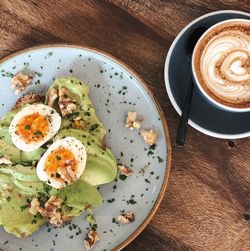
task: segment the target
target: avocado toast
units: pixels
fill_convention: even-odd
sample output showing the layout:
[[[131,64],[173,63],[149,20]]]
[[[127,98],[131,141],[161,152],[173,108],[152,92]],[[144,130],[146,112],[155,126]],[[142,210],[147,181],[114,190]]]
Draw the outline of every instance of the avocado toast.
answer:
[[[0,122],[0,217],[0,223],[6,231],[19,237],[25,237],[38,230],[40,226],[47,222],[59,226],[73,217],[79,215],[84,211],[102,204],[102,197],[97,189],[99,185],[111,182],[115,179],[117,172],[117,164],[114,156],[109,148],[106,148],[103,142],[106,131],[103,125],[98,118],[91,102],[88,96],[89,91],[89,87],[80,80],[73,77],[57,78],[51,85],[46,94],[44,104],[41,97],[31,98],[33,104],[41,103],[52,108],[60,115],[61,121],[59,130],[46,142],[32,151],[25,151],[17,147],[15,141],[10,134],[10,127],[13,122],[13,118],[26,107],[34,109],[35,105],[31,107],[27,102],[27,97],[22,99],[26,102],[18,101],[14,109],[5,115]],[[73,139],[83,145],[86,152],[86,163],[82,174],[77,176],[71,171],[78,171],[73,168],[66,174],[62,172],[49,173],[50,177],[46,181],[41,179],[37,167],[38,163],[44,167],[43,172],[47,171],[46,167],[47,159],[45,163],[41,163],[42,156],[46,154],[51,146],[56,143],[69,138]],[[63,183],[60,189],[53,186],[53,180]],[[34,141],[38,141],[41,133],[40,131],[36,131]],[[59,165],[62,161],[61,157],[56,155]],[[30,130],[30,126],[27,124],[25,129]],[[83,153],[79,149],[79,156]],[[30,93],[30,97],[35,97]]]

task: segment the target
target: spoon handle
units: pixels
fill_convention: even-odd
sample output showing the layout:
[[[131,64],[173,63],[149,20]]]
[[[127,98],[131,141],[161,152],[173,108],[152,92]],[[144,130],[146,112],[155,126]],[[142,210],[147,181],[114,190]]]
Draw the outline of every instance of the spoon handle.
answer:
[[[176,142],[177,146],[183,146],[185,142],[186,131],[187,123],[188,119],[189,119],[191,104],[193,94],[194,84],[194,83],[191,77],[187,92],[184,104],[182,108],[182,114],[179,123],[178,127],[177,134]]]

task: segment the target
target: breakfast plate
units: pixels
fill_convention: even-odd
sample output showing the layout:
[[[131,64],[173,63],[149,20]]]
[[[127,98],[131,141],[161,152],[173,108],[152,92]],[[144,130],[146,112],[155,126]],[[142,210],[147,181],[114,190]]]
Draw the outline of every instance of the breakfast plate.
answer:
[[[188,87],[189,81],[192,75],[191,66],[186,57],[186,45],[188,38],[197,27],[202,26],[208,28],[219,22],[230,19],[250,19],[249,13],[242,12],[238,11],[227,10],[223,11],[217,11],[201,16],[193,21],[180,32],[173,42],[169,50],[166,58],[164,71],[165,83],[168,95],[171,102],[178,114],[181,114],[181,108],[184,102]],[[188,123],[194,128],[203,133],[214,137],[226,139],[232,139],[248,137],[250,136],[250,112],[238,112],[226,111],[217,107],[217,106],[211,104],[202,94],[195,85],[192,101],[190,116]]]
[[[55,79],[63,77],[76,77],[89,86],[91,99],[98,116],[106,128],[107,132],[105,139],[106,145],[111,148],[118,163],[129,166],[133,169],[133,175],[125,179],[118,175],[112,183],[101,186],[99,190],[102,195],[103,201],[101,206],[93,210],[97,226],[97,231],[100,239],[91,250],[120,250],[133,240],[146,226],[156,211],[165,193],[170,172],[171,154],[171,146],[167,124],[162,110],[151,92],[142,79],[131,69],[115,58],[98,50],[80,46],[55,44],[35,47],[19,51],[0,60],[0,118],[11,109],[21,94],[15,94],[11,88],[11,78],[18,72],[30,73],[34,76],[32,83],[23,93],[32,92],[44,94]],[[89,230],[89,224],[86,220],[87,212],[60,227],[55,227],[49,224],[45,224],[31,236],[24,238],[18,238],[0,229],[0,249],[5,251],[24,250],[52,251],[61,250],[84,250],[84,240]],[[142,124],[143,129],[154,129],[158,135],[157,143],[151,147],[143,142],[139,134],[139,130],[130,130],[125,127],[126,114],[130,111],[135,111],[143,119]],[[128,224],[118,224],[115,218],[122,211],[133,212],[135,217],[134,221]]]

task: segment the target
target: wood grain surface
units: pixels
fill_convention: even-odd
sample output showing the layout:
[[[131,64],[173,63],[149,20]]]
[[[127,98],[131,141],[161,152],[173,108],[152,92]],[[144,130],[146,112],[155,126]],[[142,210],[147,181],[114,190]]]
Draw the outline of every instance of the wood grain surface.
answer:
[[[129,65],[140,74],[148,84],[162,105],[169,123],[172,142],[174,143],[178,120],[178,116],[171,105],[165,90],[163,75],[164,60],[171,43],[180,30],[191,21],[201,15],[215,10],[230,9],[250,11],[250,0],[225,0],[215,1],[193,0],[171,0],[167,1],[153,0],[112,0],[108,1],[46,0],[0,0],[0,57],[19,49],[34,45],[52,42],[68,42],[91,46],[109,52]],[[172,168],[168,190],[156,215],[142,234],[125,249],[129,251],[177,250],[226,251],[246,251],[250,249],[250,138],[231,141],[217,139],[204,135],[189,127],[185,148],[176,148],[173,143],[173,159]]]

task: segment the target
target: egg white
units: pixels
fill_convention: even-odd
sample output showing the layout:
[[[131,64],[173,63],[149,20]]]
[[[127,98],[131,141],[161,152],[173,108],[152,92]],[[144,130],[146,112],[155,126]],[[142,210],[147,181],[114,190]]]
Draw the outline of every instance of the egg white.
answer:
[[[59,114],[52,108],[49,106],[42,104],[35,104],[31,105],[27,105],[16,114],[11,122],[10,126],[9,127],[9,133],[12,141],[15,146],[21,150],[29,152],[37,149],[45,143],[50,139],[57,133],[60,128],[61,124],[61,118]],[[23,119],[22,118],[28,115],[34,114],[35,113],[39,113],[39,114],[47,117],[49,121],[49,130],[47,135],[41,140],[37,142],[34,142],[26,143],[21,136],[16,134],[15,132],[19,122]]]
[[[68,149],[72,152],[77,163],[76,167],[75,176],[76,174],[76,179],[74,182],[80,178],[84,171],[86,165],[87,157],[86,149],[82,142],[77,139],[73,137],[65,137],[67,138],[57,140],[52,144],[44,154],[40,160],[37,165],[37,175],[40,180],[55,188],[60,189],[71,184],[66,184],[65,182],[57,180],[57,179],[52,177],[45,171],[46,167],[46,161],[51,152],[59,148],[63,148]]]

